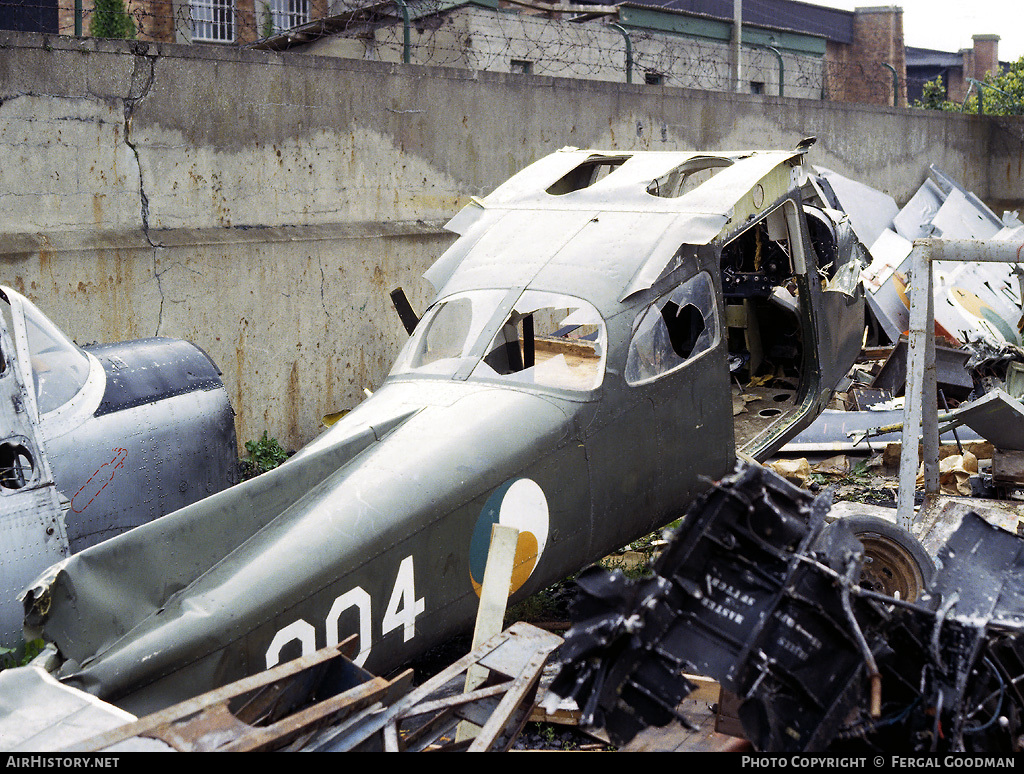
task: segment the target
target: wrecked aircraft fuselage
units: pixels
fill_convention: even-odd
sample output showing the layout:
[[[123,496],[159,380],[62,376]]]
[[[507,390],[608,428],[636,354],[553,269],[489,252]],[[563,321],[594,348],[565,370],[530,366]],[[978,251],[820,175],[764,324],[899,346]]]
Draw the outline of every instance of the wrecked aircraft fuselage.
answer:
[[[28,595],[28,622],[60,649],[62,679],[141,714],[358,633],[361,664],[380,674],[472,624],[492,523],[501,522],[521,530],[512,592],[526,596],[682,514],[696,493],[732,468],[737,450],[764,458],[818,414],[860,349],[864,304],[858,280],[863,252],[842,213],[824,207],[820,182],[799,152],[639,153],[565,150],[542,159],[460,213],[448,226],[462,236],[426,274],[439,293],[416,326],[383,387],[282,467],[85,552],[53,568]]]
[[[65,557],[222,490],[237,480],[237,451],[233,412],[217,367],[203,351],[186,340],[159,338],[78,347],[31,301],[10,288],[0,286],[0,404],[4,434],[0,441],[0,643],[13,647],[22,637],[23,609],[16,596],[47,567]]]

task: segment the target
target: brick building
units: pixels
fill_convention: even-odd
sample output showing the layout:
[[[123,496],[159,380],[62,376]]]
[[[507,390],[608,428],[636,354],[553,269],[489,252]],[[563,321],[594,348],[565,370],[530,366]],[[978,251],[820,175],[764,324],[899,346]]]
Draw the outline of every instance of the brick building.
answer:
[[[636,49],[635,75],[648,83],[845,101],[904,106],[919,95],[922,83],[942,73],[951,99],[962,99],[969,77],[979,78],[998,64],[996,35],[975,35],[974,48],[954,54],[904,47],[903,10],[897,6],[874,6],[845,11],[794,0],[760,0],[743,9],[741,75],[738,79],[732,48],[734,0],[629,0],[605,6],[589,0],[572,4],[545,0],[324,0],[125,0],[141,40],[186,43],[240,44],[275,49],[301,49],[320,54],[401,60],[404,3],[411,17],[412,62],[613,80],[621,76],[622,63],[598,62],[589,49],[621,49],[620,31]],[[75,0],[0,0],[0,28],[76,34]],[[95,0],[81,0],[80,30],[87,36]],[[442,45],[454,51],[440,58]]]
[[[128,12],[136,24],[138,40],[186,43],[241,44],[252,42],[264,36],[328,15],[328,0],[124,0]],[[76,27],[76,10],[74,0],[0,0],[0,13],[5,6],[32,7],[40,2],[53,2],[57,9],[55,23],[32,31],[53,32],[64,35],[75,35],[78,28],[87,36],[96,0],[81,0],[81,15]],[[10,28],[3,25],[0,14],[0,29]]]
[[[893,104],[892,77],[887,65],[895,70],[900,84],[904,84],[906,79],[902,9],[896,6],[864,7],[851,11],[829,8],[795,0],[766,0],[743,8],[743,23],[820,36],[825,40],[824,66],[826,82],[823,97],[837,101]],[[733,16],[733,0],[635,0],[648,5],[731,20]],[[906,93],[902,87],[896,104],[906,106]]]
[[[920,48],[907,48],[907,72],[908,94],[911,101],[921,98],[923,85],[941,76],[947,99],[960,103],[966,98],[970,84],[969,79],[983,80],[986,74],[997,70],[1001,64],[998,58],[998,48],[999,36],[992,34],[973,35],[973,48],[953,53]]]

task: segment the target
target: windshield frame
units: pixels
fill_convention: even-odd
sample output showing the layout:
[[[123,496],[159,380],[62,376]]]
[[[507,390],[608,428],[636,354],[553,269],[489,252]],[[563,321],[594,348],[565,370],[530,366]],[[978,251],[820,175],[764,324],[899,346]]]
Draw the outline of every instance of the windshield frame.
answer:
[[[15,349],[14,354],[26,385],[26,397],[30,404],[30,410],[40,423],[44,436],[49,437],[64,433],[71,415],[90,414],[96,408],[102,396],[104,377],[102,367],[97,359],[76,344],[44,313],[28,298],[8,287],[0,287],[0,303]],[[42,388],[35,360],[49,350],[35,351],[39,339],[30,334],[30,325],[42,333],[74,364],[73,389],[63,389],[57,397],[40,395]],[[65,364],[54,363],[59,368]]]
[[[522,288],[488,288],[459,291],[436,301],[428,308],[396,359],[387,379],[435,379],[500,385],[508,387],[551,391],[561,395],[588,396],[598,391],[604,382],[608,355],[608,325],[597,308],[585,299],[566,293]],[[560,385],[552,375],[562,363],[552,363],[545,378],[541,360],[532,367],[521,366],[513,372],[499,373],[484,363],[484,359],[502,332],[534,312],[549,309],[567,309],[564,321],[571,321],[565,334],[559,337],[537,337],[551,347],[562,339],[569,345],[594,350],[587,360],[597,360],[588,367],[593,376],[585,386],[569,386],[565,379]],[[460,339],[447,349],[458,354],[447,358],[436,358],[421,366],[415,364],[423,358],[428,336],[435,331],[445,310],[465,301],[476,307],[470,316],[471,322],[463,325]],[[587,340],[568,336],[578,325],[572,318],[582,319],[596,331]],[[450,361],[447,368],[441,369],[430,367],[442,360]],[[518,306],[525,300],[532,309],[520,313]]]

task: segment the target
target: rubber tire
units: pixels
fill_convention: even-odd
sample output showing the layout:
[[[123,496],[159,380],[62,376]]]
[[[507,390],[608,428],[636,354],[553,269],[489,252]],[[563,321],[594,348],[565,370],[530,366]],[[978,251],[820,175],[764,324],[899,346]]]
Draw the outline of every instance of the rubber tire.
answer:
[[[841,518],[865,547],[865,560],[861,578],[861,586],[893,597],[898,591],[901,599],[913,602],[920,598],[935,575],[936,569],[935,564],[922,545],[909,531],[882,518],[866,514],[855,514]]]

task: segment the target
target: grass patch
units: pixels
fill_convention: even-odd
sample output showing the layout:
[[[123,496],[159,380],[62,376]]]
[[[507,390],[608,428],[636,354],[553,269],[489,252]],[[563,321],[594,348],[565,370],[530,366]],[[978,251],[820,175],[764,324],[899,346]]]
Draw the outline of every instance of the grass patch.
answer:
[[[45,643],[42,638],[29,641],[15,648],[0,647],[0,670],[14,667],[25,666],[35,658],[43,650]]]
[[[268,438],[268,432],[264,430],[261,438],[255,441],[246,441],[244,445],[248,456],[240,461],[240,472],[242,480],[247,480],[273,469],[288,459],[290,453],[283,448],[276,438]]]

